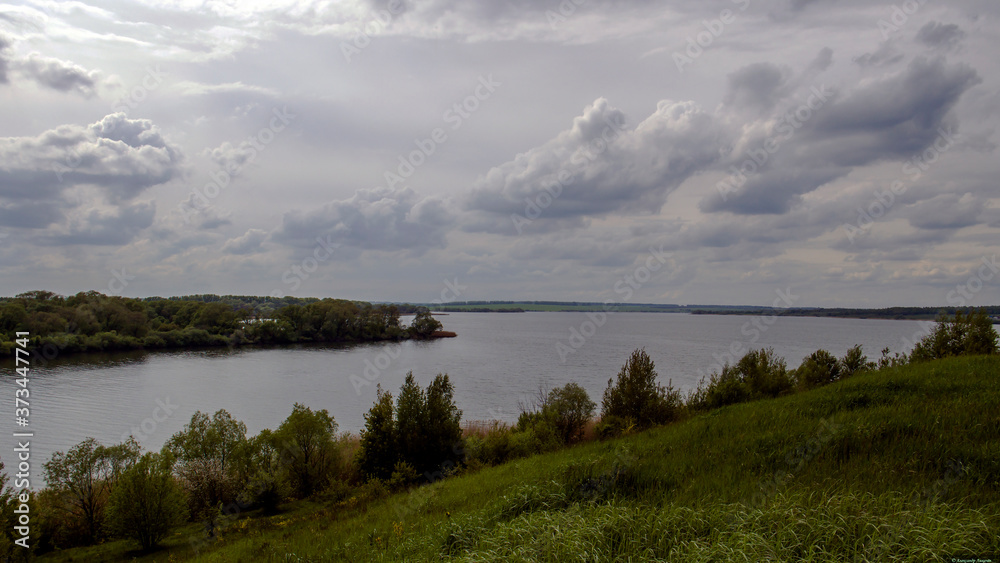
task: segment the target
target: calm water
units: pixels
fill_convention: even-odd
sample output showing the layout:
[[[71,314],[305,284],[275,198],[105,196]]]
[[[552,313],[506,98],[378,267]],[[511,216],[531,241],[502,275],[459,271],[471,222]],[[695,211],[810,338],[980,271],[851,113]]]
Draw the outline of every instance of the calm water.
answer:
[[[545,313],[509,314],[465,313],[440,316],[447,330],[457,331],[459,337],[434,341],[256,350],[139,353],[58,358],[45,366],[34,366],[30,390],[33,469],[39,485],[41,465],[55,451],[64,451],[89,436],[110,445],[133,433],[145,449],[158,449],[175,432],[181,429],[195,411],[214,412],[222,407],[246,424],[250,434],[279,425],[297,401],[315,409],[327,408],[343,430],[358,432],[375,397],[375,383],[395,393],[409,369],[424,386],[439,372],[449,373],[455,385],[457,402],[465,420],[486,419],[517,420],[518,403],[532,397],[540,385],[550,388],[573,380],[583,386],[597,403],[608,379],[614,376],[634,348],[644,347],[656,363],[660,377],[687,391],[734,348],[739,356],[749,347],[771,346],[794,367],[810,352],[822,347],[839,356],[854,344],[862,344],[869,357],[876,358],[884,346],[903,353],[908,350],[903,338],[913,341],[922,335],[921,324],[911,321],[799,318],[777,318],[771,326],[758,319],[756,328],[751,317],[644,313],[619,313],[608,316],[602,326],[596,327],[585,313]],[[9,434],[0,438],[0,458],[11,468],[13,441]],[[0,378],[2,396],[13,402],[14,377]],[[583,335],[571,340],[571,327]]]

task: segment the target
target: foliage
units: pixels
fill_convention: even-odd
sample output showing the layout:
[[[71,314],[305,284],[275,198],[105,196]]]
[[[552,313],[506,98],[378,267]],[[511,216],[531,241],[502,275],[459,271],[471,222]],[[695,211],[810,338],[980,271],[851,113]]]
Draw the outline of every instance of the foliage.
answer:
[[[443,328],[442,324],[436,319],[432,315],[428,310],[422,310],[417,313],[408,330],[410,335],[416,338],[429,338],[435,331],[439,331]]]
[[[825,350],[817,350],[804,359],[801,365],[796,371],[796,377],[799,385],[805,389],[812,388],[832,383],[838,380],[841,374],[841,365],[835,356]]]
[[[86,542],[97,542],[104,523],[106,502],[120,476],[139,458],[139,444],[133,439],[115,446],[103,446],[93,438],[88,438],[65,453],[58,451],[54,453],[49,461],[43,464],[43,473],[46,481],[57,497],[57,507],[65,512],[70,521],[78,521],[86,531]]]
[[[575,383],[571,382],[560,388],[553,389],[546,393],[539,389],[539,397],[533,409],[523,406],[518,422],[518,429],[523,432],[529,428],[535,428],[537,432],[550,432],[555,434],[561,445],[565,445],[581,439],[585,428],[595,412],[596,406],[582,387]]]
[[[990,319],[983,310],[970,310],[965,312],[958,310],[952,318],[940,316],[933,332],[917,343],[910,356],[910,360],[916,362],[965,355],[990,355],[998,353],[997,334]]]
[[[336,439],[337,424],[326,409],[314,411],[296,402],[292,412],[273,434],[273,444],[278,448],[284,467],[287,471],[291,485],[302,499],[325,487],[338,469],[339,455]]]
[[[361,475],[368,479],[387,479],[398,458],[395,439],[396,434],[395,419],[392,395],[383,391],[379,385],[377,389],[377,398],[372,408],[364,415],[365,421],[365,428],[361,431],[360,440],[360,448],[356,459]]]
[[[105,295],[95,291],[83,292],[66,298],[44,290],[20,294],[13,298],[0,298],[0,355],[13,355],[14,331],[31,331],[31,348],[45,348],[63,353],[204,346],[231,346],[304,342],[332,342],[397,340],[412,335],[400,325],[398,306],[334,299],[311,299],[222,296],[207,295],[165,299],[159,298],[136,299]],[[415,337],[428,337],[442,325],[422,309]]]
[[[108,527],[112,534],[138,541],[143,550],[149,550],[156,546],[169,532],[172,528],[182,523],[186,515],[186,499],[179,485],[175,482],[171,472],[173,461],[171,454],[147,453],[123,473],[111,492],[108,504]]]
[[[681,404],[680,395],[669,383],[666,388],[658,383],[654,363],[643,349],[636,349],[618,373],[617,380],[609,380],[602,401],[602,418],[612,416],[629,420],[641,429],[668,422],[677,418]]]
[[[398,395],[393,409],[391,396],[378,389],[378,397],[372,409],[365,415],[366,425],[361,435],[358,463],[361,473],[367,478],[389,479],[399,462],[405,462],[419,474],[426,476],[448,471],[461,461],[462,444],[461,412],[454,404],[454,389],[447,374],[438,374],[425,391],[419,387],[411,371],[407,375]]]
[[[707,382],[703,379],[695,390],[690,393],[686,403],[694,411],[707,410],[758,399],[777,397],[792,392],[793,382],[784,359],[777,356],[772,347],[756,350],[751,350],[738,361],[735,366],[724,365],[721,371],[711,374]]]

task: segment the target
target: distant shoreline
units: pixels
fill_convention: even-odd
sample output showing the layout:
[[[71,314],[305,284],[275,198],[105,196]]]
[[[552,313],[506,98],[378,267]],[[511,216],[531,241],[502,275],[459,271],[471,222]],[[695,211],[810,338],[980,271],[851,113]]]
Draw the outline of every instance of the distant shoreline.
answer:
[[[951,317],[958,309],[951,307],[900,307],[863,309],[859,308],[778,308],[746,306],[648,304],[637,304],[562,302],[505,302],[456,302],[444,304],[426,304],[434,313],[448,314],[469,312],[486,313],[557,312],[595,312],[612,310],[620,312],[681,313],[697,315],[754,315],[773,316],[901,320],[934,320],[943,314]],[[1000,305],[976,308],[984,310],[996,323],[1000,324]]]

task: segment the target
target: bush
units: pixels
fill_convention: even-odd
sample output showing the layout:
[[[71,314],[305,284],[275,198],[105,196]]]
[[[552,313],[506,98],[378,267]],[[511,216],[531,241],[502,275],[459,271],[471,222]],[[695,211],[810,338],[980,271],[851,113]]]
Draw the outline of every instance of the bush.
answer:
[[[543,419],[550,420],[563,444],[568,444],[581,438],[586,425],[594,413],[596,406],[582,387],[575,383],[567,383],[564,387],[551,390],[548,395],[542,409]]]
[[[186,515],[184,494],[172,477],[173,460],[170,455],[147,453],[136,463],[124,472],[110,495],[108,502],[108,528],[114,535],[138,541],[143,550],[150,550],[166,537],[172,528],[184,522]]]
[[[840,377],[845,378],[867,370],[871,369],[875,366],[874,362],[869,362],[867,357],[863,353],[861,345],[856,345],[848,351],[840,361]]]
[[[336,435],[337,424],[326,409],[315,411],[296,402],[292,412],[273,434],[273,439],[283,462],[283,469],[287,472],[290,483],[302,499],[324,488],[333,477],[340,459]]]
[[[613,416],[629,420],[641,429],[671,421],[678,417],[681,402],[679,393],[669,383],[666,388],[656,382],[657,376],[654,363],[643,349],[636,349],[617,375],[617,381],[609,379],[602,401],[602,419]]]
[[[804,389],[808,389],[828,384],[837,381],[841,376],[841,363],[830,352],[820,349],[807,357],[796,371],[796,377],[799,385]]]
[[[753,398],[776,397],[789,392],[794,385],[788,372],[785,360],[777,356],[772,348],[763,348],[758,350],[751,350],[740,359],[735,368],[742,379],[747,385]]]
[[[954,356],[969,355],[990,355],[998,353],[997,334],[989,317],[982,311],[970,310],[964,313],[960,309],[951,320],[940,316],[933,332],[918,342],[910,356],[912,362],[926,361]]]
[[[635,425],[634,421],[613,415],[602,416],[595,428],[596,433],[601,439],[605,439],[623,436],[629,434],[635,429]]]

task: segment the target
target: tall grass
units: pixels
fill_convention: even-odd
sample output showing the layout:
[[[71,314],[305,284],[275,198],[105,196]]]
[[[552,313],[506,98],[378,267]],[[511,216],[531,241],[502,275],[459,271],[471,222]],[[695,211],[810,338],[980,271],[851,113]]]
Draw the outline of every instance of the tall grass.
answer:
[[[146,560],[251,561],[761,561],[933,561],[963,554],[1000,554],[1000,357],[961,357],[865,373],[815,390],[775,399],[733,405],[698,415],[673,425],[602,442],[593,442],[476,471],[397,494],[373,492],[367,504],[345,499],[296,503],[277,517],[256,517],[230,525],[195,557],[182,534],[167,541],[168,551],[146,556]],[[53,559],[89,560],[86,551],[72,550]],[[104,559],[122,558],[113,545],[99,546]]]

